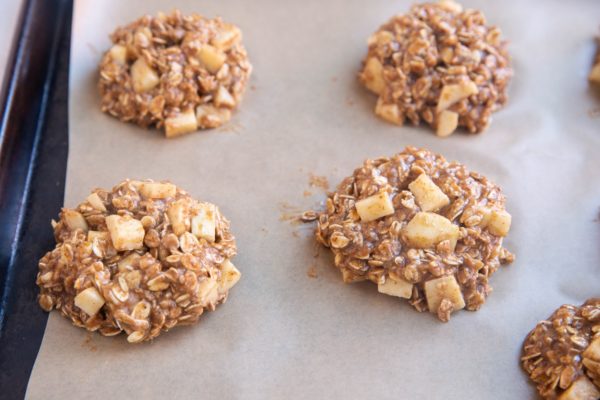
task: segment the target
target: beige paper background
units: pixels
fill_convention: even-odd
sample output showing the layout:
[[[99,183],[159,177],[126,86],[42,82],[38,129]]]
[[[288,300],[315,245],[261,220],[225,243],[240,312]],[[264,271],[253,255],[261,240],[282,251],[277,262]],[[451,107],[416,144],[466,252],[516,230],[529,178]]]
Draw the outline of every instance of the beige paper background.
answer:
[[[596,222],[600,205],[600,118],[589,117],[589,110],[600,106],[600,99],[591,92],[585,79],[594,53],[593,37],[598,31],[599,1],[464,1],[470,6],[480,8],[510,38],[515,70],[509,105],[495,116],[491,129],[479,136],[456,134],[442,141],[428,129],[387,125],[372,115],[375,98],[360,87],[355,78],[369,35],[394,13],[407,11],[409,1],[209,1],[79,1],[75,8],[70,81],[70,148],[65,205],[74,206],[95,186],[110,187],[125,177],[170,179],[201,199],[217,203],[230,219],[240,250],[235,262],[244,274],[226,304],[204,317],[198,326],[176,329],[145,345],[129,346],[124,337],[104,338],[75,328],[55,311],[51,314],[28,388],[29,399],[100,399],[161,398],[252,399],[275,398],[514,399],[535,398],[534,390],[519,367],[520,344],[529,329],[563,303],[581,303],[588,297],[600,295],[600,223]],[[314,197],[304,197],[309,173],[327,176],[333,185],[367,158],[393,154],[407,145],[423,146],[462,162],[503,186],[514,223],[506,244],[517,256],[516,263],[499,271],[492,280],[495,291],[480,312],[459,312],[445,325],[431,315],[418,313],[403,301],[378,294],[373,284],[343,285],[325,250],[319,259],[313,259],[314,241],[308,226],[298,227],[280,221],[282,201],[306,209],[323,199],[323,193],[313,189]],[[245,100],[228,128],[166,140],[159,133],[124,124],[101,113],[96,92],[96,66],[113,28],[143,14],[175,8],[223,18],[240,25],[255,70]],[[307,270],[315,262],[318,277],[307,278]]]

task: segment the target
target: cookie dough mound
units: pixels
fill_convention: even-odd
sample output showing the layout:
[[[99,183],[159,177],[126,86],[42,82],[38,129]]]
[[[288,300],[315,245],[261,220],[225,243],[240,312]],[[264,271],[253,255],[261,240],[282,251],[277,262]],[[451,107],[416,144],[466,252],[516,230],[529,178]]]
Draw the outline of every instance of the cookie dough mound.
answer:
[[[227,299],[229,290],[240,279],[240,273],[229,260],[236,254],[235,240],[230,231],[229,223],[215,205],[198,201],[169,182],[133,181],[125,180],[110,191],[96,189],[75,209],[62,209],[58,223],[53,221],[54,233],[57,245],[40,260],[37,282],[40,288],[39,303],[46,312],[56,308],[77,326],[109,336],[126,331],[128,341],[133,343],[148,340],[177,325],[196,323],[205,310],[212,310]]]
[[[160,13],[155,17],[145,16],[126,26],[117,29],[111,36],[113,46],[105,54],[100,65],[99,89],[101,96],[102,110],[126,122],[133,122],[143,127],[154,126],[165,131],[167,137],[173,137],[200,129],[218,127],[230,119],[232,111],[240,102],[251,71],[246,52],[241,43],[242,35],[239,27],[223,22],[220,18],[209,19],[196,14],[184,17],[178,10],[169,15]]]
[[[531,331],[525,340],[521,360],[524,369],[536,385],[541,396],[546,399],[575,400],[595,400],[600,398],[600,298],[594,298],[589,300],[581,306],[563,305],[551,315],[549,319],[541,322]]]
[[[600,84],[600,38],[596,39],[598,49],[597,50],[594,63],[590,72],[588,76],[589,81],[596,84]]]
[[[422,149],[407,147],[404,151],[391,157],[368,160],[340,183],[335,192],[329,194],[326,203],[326,210],[319,215],[316,239],[333,251],[335,267],[340,269],[345,283],[367,280],[377,283],[379,292],[407,299],[419,311],[431,310],[443,321],[448,321],[452,312],[460,309],[477,310],[482,306],[491,290],[488,280],[500,265],[512,262],[514,257],[502,245],[503,237],[508,235],[512,217],[505,211],[505,199],[499,187],[480,175],[455,162],[448,162],[441,156]]]
[[[358,79],[371,91],[379,95],[374,112],[380,117],[395,124],[403,125],[406,119],[417,125],[423,120],[434,128],[439,136],[448,136],[458,127],[464,127],[471,133],[481,132],[489,125],[491,114],[507,102],[507,86],[512,75],[508,53],[499,28],[487,26],[485,16],[479,11],[462,8],[459,4],[447,0],[443,0],[438,3],[414,5],[408,14],[395,16],[370,37],[368,53]]]

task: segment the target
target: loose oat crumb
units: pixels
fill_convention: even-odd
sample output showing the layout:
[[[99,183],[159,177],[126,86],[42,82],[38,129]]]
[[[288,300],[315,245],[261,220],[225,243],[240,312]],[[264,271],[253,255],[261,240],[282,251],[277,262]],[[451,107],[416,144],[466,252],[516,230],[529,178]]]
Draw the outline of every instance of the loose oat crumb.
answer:
[[[318,277],[318,273],[316,268],[314,265],[310,265],[307,271],[307,276],[310,278],[316,278]]]
[[[329,183],[327,177],[323,176],[319,176],[311,173],[309,175],[309,183],[310,187],[314,187],[319,188],[324,190],[328,190],[329,188]]]

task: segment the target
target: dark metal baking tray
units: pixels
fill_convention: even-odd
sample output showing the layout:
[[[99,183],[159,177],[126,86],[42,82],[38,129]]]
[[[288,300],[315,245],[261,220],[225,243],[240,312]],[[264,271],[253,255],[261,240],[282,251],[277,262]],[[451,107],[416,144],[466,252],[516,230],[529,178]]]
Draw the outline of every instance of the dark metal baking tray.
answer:
[[[38,260],[53,244],[52,230],[48,227],[50,220],[58,214],[63,202],[68,146],[68,75],[72,9],[72,0],[24,0],[0,96],[0,371],[0,399],[23,398],[32,368],[41,343],[48,315],[37,304],[37,288],[35,281]]]

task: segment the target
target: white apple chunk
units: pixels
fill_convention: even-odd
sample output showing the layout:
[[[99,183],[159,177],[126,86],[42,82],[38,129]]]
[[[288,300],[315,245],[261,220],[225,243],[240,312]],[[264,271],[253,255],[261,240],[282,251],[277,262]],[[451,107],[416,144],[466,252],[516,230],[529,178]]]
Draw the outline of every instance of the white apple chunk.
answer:
[[[450,203],[448,196],[433,182],[429,176],[423,173],[416,179],[408,185],[409,190],[413,193],[415,199],[421,210],[427,212],[432,211],[436,211],[444,207]]]
[[[444,8],[445,10],[450,11],[454,13],[460,13],[464,10],[463,9],[462,5],[452,0],[440,0],[438,3],[440,7]]]
[[[192,233],[198,238],[202,238],[210,242],[214,242],[216,233],[216,212],[214,204],[202,203],[198,212],[191,220]]]
[[[448,276],[445,276],[425,282],[425,293],[429,310],[433,313],[437,313],[439,307],[443,300],[446,299],[452,303],[454,312],[465,307],[464,299],[458,283],[453,275]]]
[[[77,211],[68,209],[64,209],[62,212],[62,216],[68,228],[72,231],[74,231],[78,229],[84,232],[88,232],[88,225],[83,215]]]
[[[207,70],[212,73],[217,73],[226,60],[226,54],[222,51],[210,45],[204,45],[199,49],[198,54],[198,59]]]
[[[242,37],[242,33],[240,29],[234,25],[225,23],[221,29],[218,32],[211,42],[213,46],[222,51],[226,51],[241,41]]]
[[[588,79],[592,82],[596,83],[600,83],[600,62],[599,62],[595,65],[594,65],[588,77]]]
[[[175,116],[166,118],[165,123],[165,133],[167,138],[171,138],[192,132],[198,129],[198,121],[195,114],[194,110],[190,108],[191,109],[186,110]]]
[[[89,287],[78,294],[74,299],[74,304],[83,311],[91,317],[95,316],[105,303],[105,300],[95,287]]]
[[[470,96],[478,93],[478,89],[476,84],[471,81],[464,81],[457,84],[451,84],[445,85],[442,89],[438,102],[437,109],[436,108],[437,113],[440,113],[459,101],[469,97]]]
[[[105,218],[113,247],[118,251],[136,250],[142,248],[145,232],[142,223],[138,220],[128,216],[111,215]]]
[[[173,197],[176,195],[176,186],[171,183],[149,182],[140,182],[138,187],[140,193],[144,198],[151,199],[163,199]]]
[[[109,234],[109,232],[103,231],[88,231],[87,236],[87,240],[88,242],[92,242],[97,239],[101,240],[105,240],[107,241],[110,239]]]
[[[218,290],[219,286],[217,280],[211,277],[207,277],[199,283],[197,287],[197,293],[200,298],[202,303],[206,305],[209,304],[213,304],[217,301],[219,294]]]
[[[136,269],[136,265],[140,259],[142,257],[138,254],[136,253],[132,253],[118,261],[117,265],[120,272],[127,272]]]
[[[225,87],[221,86],[220,85],[215,96],[214,100],[217,107],[222,107],[233,108],[235,105],[235,101],[233,97]]]
[[[377,94],[381,94],[385,86],[385,82],[383,76],[383,67],[380,61],[376,57],[372,57],[367,60],[364,69],[362,73],[362,77],[365,85],[369,90]]]
[[[559,400],[596,400],[600,398],[600,392],[596,386],[584,375],[573,382],[569,388],[558,397]]]
[[[418,212],[405,227],[403,231],[405,237],[409,244],[416,248],[429,248],[434,246],[440,242],[446,240],[450,241],[452,250],[455,246],[459,235],[459,227],[443,216],[434,213],[426,212]]]
[[[401,125],[403,124],[404,120],[399,108],[396,104],[385,104],[380,96],[376,104],[375,110],[375,114],[385,120],[394,124]]]
[[[443,110],[438,116],[437,126],[436,133],[438,137],[446,137],[452,134],[457,129],[459,117],[458,113],[446,110]]]
[[[108,211],[107,210],[103,202],[97,193],[94,192],[89,195],[86,199],[91,206],[95,209],[102,212]]]
[[[160,80],[158,75],[146,62],[143,58],[138,58],[131,67],[131,77],[134,91],[138,93],[146,92],[152,89],[158,85]]]
[[[234,265],[230,260],[225,260],[221,265],[221,276],[219,280],[219,283],[222,289],[226,291],[230,289],[238,282],[241,277],[241,273]]]
[[[378,292],[388,295],[393,296],[409,299],[412,295],[413,285],[410,283],[403,280],[395,280],[388,276],[383,283],[378,284]]]
[[[487,223],[487,227],[490,232],[494,235],[503,237],[507,235],[510,229],[512,217],[509,213],[503,210],[500,211],[494,210],[490,214],[489,219]]]
[[[206,105],[201,105],[196,108],[196,116],[197,122],[199,127],[206,129],[207,128],[214,128],[221,125],[227,121],[231,118],[231,110],[224,108],[217,108],[212,105],[204,104]]]
[[[110,56],[113,62],[120,65],[125,65],[127,60],[127,49],[125,46],[119,45],[113,45],[109,51]]]
[[[179,200],[170,204],[167,210],[167,215],[171,224],[172,230],[175,235],[179,236],[188,231],[189,224],[188,207],[187,203],[183,200]]]
[[[360,218],[363,222],[368,222],[373,221],[382,217],[394,214],[394,206],[387,192],[381,190],[381,192],[356,202],[355,206]]]

